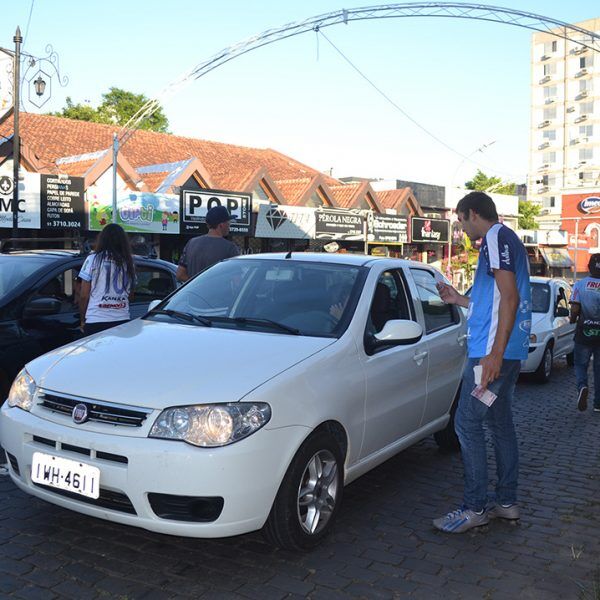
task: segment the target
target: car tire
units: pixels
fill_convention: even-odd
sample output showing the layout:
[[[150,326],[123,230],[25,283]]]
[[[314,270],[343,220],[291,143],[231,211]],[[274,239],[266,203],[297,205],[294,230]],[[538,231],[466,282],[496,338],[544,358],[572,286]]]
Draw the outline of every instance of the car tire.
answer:
[[[548,344],[545,349],[541,360],[539,365],[534,374],[534,379],[539,383],[547,383],[549,380],[552,372],[553,362],[553,352],[552,345]]]
[[[339,445],[333,436],[324,430],[315,432],[301,446],[294,457],[283,479],[263,530],[266,539],[273,545],[293,551],[308,550],[316,546],[330,531],[337,515],[343,494],[343,474],[344,458]]]
[[[451,453],[460,451],[460,445],[458,437],[455,430],[455,416],[459,402],[461,388],[460,386],[450,411],[450,419],[445,428],[434,433],[434,439],[441,451]]]
[[[568,366],[574,366],[574,352],[572,351],[566,355],[566,361]]]

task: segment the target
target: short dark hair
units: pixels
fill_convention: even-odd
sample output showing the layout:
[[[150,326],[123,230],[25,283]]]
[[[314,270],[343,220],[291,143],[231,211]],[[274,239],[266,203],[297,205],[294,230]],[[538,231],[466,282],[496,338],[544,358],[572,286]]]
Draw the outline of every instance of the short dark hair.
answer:
[[[595,254],[591,255],[588,264],[588,269],[593,278],[600,278],[600,253]]]
[[[476,213],[485,220],[494,222],[499,220],[495,204],[491,197],[483,192],[478,191],[474,191],[463,197],[457,204],[456,211],[468,216],[470,210]]]

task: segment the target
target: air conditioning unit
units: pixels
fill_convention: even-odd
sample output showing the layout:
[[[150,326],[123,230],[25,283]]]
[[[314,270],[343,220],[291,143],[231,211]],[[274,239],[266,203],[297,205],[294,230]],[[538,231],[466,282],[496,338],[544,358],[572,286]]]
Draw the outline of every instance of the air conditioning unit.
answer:
[[[581,115],[574,120],[575,123],[579,123],[584,121],[587,119],[587,115],[583,114],[584,115]]]
[[[542,194],[548,192],[549,188],[548,186],[543,186],[539,188],[538,187],[537,192],[538,194]]]
[[[549,120],[545,120],[538,124],[538,128],[544,128],[551,124]]]
[[[589,142],[589,138],[587,137],[580,137],[579,140],[580,143],[584,144]]]
[[[588,93],[585,89],[575,96],[575,100],[581,100],[587,97],[588,95]]]
[[[552,57],[549,55],[545,54],[541,56],[540,60],[543,61],[549,60]]]
[[[550,165],[546,163],[547,164],[542,164],[538,169],[538,171],[542,171],[548,169]]]
[[[570,141],[570,145],[575,145],[580,143],[580,139],[579,138],[575,138],[571,140]]]
[[[578,55],[585,53],[588,49],[588,48],[584,46],[580,46],[571,50],[571,54]]]
[[[542,150],[549,147],[550,143],[547,141],[544,142],[538,146],[538,150]]]
[[[550,75],[546,75],[541,79],[539,80],[539,84],[542,85],[547,83],[551,80],[551,76]]]
[[[566,110],[567,113],[570,113],[575,112],[575,107],[571,106],[569,106]]]
[[[588,72],[586,68],[582,68],[584,69],[580,69],[576,74],[575,72],[575,78],[578,78],[584,76],[588,74]]]
[[[544,104],[548,105],[553,103],[555,102],[555,98],[549,97],[551,98],[546,98]]]

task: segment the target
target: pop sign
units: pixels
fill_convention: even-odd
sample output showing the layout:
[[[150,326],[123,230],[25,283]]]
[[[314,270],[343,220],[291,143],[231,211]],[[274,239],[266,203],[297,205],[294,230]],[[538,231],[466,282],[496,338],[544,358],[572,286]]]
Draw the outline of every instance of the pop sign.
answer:
[[[250,194],[223,191],[219,190],[183,190],[181,192],[181,233],[194,233],[200,231],[201,225],[206,223],[206,211],[215,206],[225,206],[233,218],[230,228],[232,233],[248,233],[250,229],[250,224],[252,209]]]

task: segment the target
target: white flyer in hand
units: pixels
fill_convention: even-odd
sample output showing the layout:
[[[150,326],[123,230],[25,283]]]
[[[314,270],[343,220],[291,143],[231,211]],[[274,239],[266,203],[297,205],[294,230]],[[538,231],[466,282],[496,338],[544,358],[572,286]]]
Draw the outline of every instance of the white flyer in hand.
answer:
[[[476,365],[473,367],[474,377],[474,381],[477,386],[481,385],[482,369],[482,365]]]
[[[491,406],[497,397],[498,396],[489,390],[483,388],[479,385],[477,385],[470,394],[482,402],[487,406]]]

